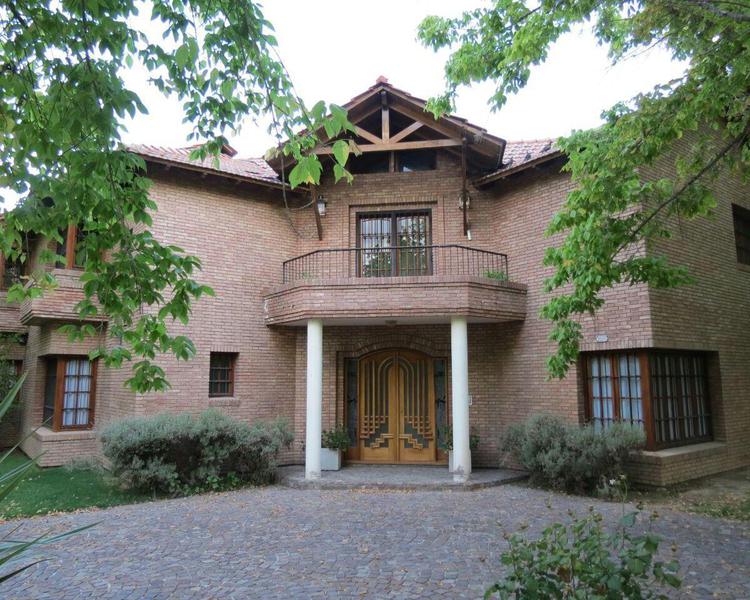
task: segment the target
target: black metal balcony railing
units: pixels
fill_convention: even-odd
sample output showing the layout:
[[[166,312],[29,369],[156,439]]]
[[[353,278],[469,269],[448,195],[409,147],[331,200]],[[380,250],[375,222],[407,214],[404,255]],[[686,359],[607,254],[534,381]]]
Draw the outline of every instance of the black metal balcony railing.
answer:
[[[283,283],[290,283],[302,280],[365,277],[387,277],[443,275],[469,275],[504,281],[508,279],[508,258],[505,254],[458,245],[434,245],[430,246],[406,246],[331,249],[317,250],[283,262]]]

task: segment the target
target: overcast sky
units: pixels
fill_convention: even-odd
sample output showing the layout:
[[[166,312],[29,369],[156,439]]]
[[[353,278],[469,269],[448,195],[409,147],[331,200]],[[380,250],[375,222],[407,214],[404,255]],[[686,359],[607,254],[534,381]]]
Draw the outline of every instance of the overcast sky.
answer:
[[[428,14],[455,15],[482,2],[458,0],[382,0],[378,2],[354,0],[323,0],[301,2],[297,0],[269,0],[265,6],[265,15],[275,26],[282,57],[302,98],[311,105],[319,99],[342,104],[374,83],[379,74],[386,76],[392,84],[424,99],[442,91],[444,53],[437,54],[421,46],[416,39],[417,25]],[[554,47],[547,62],[534,69],[529,85],[496,114],[486,105],[492,88],[485,83],[462,91],[458,104],[458,114],[502,137],[511,140],[557,137],[576,129],[597,126],[602,110],[681,73],[681,65],[672,63],[666,53],[656,49],[611,68],[604,48],[597,46],[589,31],[570,33]],[[184,145],[188,128],[182,124],[178,106],[152,93],[146,93],[146,102],[151,114],[128,124],[127,141],[172,146]],[[248,121],[240,134],[231,140],[242,156],[260,156],[274,143],[263,127]]]
[[[386,76],[392,84],[423,99],[442,92],[444,52],[437,54],[421,46],[416,39],[417,24],[428,14],[455,15],[482,2],[461,0],[381,0],[377,2],[357,0],[269,0],[265,7],[266,17],[275,25],[281,55],[302,98],[310,105],[321,99],[341,105],[374,83],[379,74]],[[507,140],[535,139],[565,135],[573,129],[588,128],[599,124],[601,110],[680,74],[683,67],[670,61],[669,55],[656,48],[613,67],[609,65],[605,48],[598,47],[588,29],[568,34],[553,48],[546,63],[534,69],[528,86],[509,101],[500,113],[492,113],[487,104],[492,88],[487,83],[461,91],[457,114]],[[142,72],[137,71],[126,75],[127,83],[140,94],[151,114],[127,122],[126,142],[171,146],[185,146],[189,127],[183,124],[179,103],[163,97],[144,83]],[[239,134],[229,139],[242,156],[261,156],[274,144],[264,125],[248,121]]]

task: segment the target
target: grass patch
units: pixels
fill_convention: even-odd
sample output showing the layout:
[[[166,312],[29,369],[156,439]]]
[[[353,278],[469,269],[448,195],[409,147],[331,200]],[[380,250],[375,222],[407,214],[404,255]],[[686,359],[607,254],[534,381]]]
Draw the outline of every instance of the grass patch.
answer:
[[[750,494],[747,494],[744,498],[733,496],[691,503],[691,504],[685,508],[691,512],[713,517],[746,521],[750,521]]]
[[[0,505],[0,519],[41,515],[53,512],[66,512],[95,507],[106,507],[139,502],[154,499],[154,495],[122,489],[117,479],[111,476],[106,470],[89,465],[73,467],[50,467],[46,468],[34,467],[19,485]],[[0,465],[0,472],[5,472],[25,461],[27,457],[17,450]]]

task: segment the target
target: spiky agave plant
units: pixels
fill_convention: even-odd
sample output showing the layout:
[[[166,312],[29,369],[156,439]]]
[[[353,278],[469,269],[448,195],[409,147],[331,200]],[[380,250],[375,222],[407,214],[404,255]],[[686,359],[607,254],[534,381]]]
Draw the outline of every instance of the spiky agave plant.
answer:
[[[12,530],[9,534],[0,539],[0,585],[44,559],[39,559],[21,564],[23,554],[40,544],[54,542],[94,526],[96,522],[89,525],[60,534],[52,535],[45,533],[35,538],[26,540],[20,539],[15,539],[11,537],[17,528]],[[28,460],[4,472],[3,464],[20,444],[20,442],[0,456],[0,507],[11,493],[37,463],[39,456]],[[25,372],[14,384],[0,403],[0,422],[12,405],[26,377]]]

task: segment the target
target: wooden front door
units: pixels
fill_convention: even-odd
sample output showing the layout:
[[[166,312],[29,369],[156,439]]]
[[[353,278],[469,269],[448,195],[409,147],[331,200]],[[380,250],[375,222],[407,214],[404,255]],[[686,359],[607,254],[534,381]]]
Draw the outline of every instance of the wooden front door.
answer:
[[[435,401],[433,359],[416,351],[390,350],[372,354],[360,359],[358,371],[359,411],[359,458],[367,462],[392,463],[419,463],[436,461]]]

